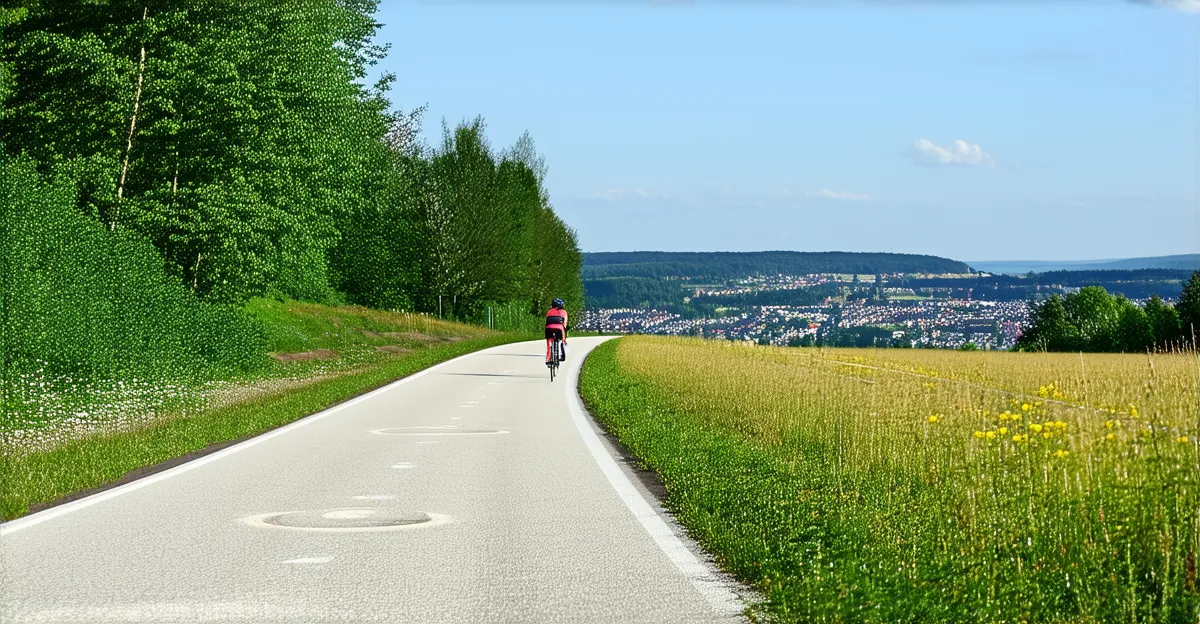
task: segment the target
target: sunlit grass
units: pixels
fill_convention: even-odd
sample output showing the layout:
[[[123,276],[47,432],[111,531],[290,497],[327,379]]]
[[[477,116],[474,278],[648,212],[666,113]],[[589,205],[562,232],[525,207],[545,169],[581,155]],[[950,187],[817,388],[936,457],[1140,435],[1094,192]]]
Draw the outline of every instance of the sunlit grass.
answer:
[[[1198,622],[1196,553],[1200,538],[1197,449],[1197,361],[1194,355],[1059,355],[935,351],[767,348],[719,341],[633,337],[603,346],[589,360],[580,386],[591,409],[634,451],[662,474],[678,517],[732,571],[768,594],[768,610],[788,621],[964,622]]]

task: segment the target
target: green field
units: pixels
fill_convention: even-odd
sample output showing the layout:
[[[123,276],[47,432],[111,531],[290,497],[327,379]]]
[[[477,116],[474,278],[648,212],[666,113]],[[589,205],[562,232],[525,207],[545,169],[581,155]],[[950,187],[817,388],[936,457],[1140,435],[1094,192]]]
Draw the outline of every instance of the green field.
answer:
[[[1200,537],[1200,465],[1197,461],[1197,358],[1193,355],[1102,355],[774,348],[684,339],[629,337],[600,346],[586,362],[580,389],[592,413],[631,451],[662,476],[668,492],[667,506],[719,564],[762,592],[767,601],[753,610],[786,622],[1142,622],[1189,623],[1200,621],[1196,558]]]
[[[383,312],[355,306],[333,307],[307,303],[259,299],[249,302],[246,312],[264,327],[274,359],[264,369],[231,378],[193,383],[143,384],[121,381],[53,392],[30,392],[31,398],[0,422],[0,518],[11,519],[73,494],[112,483],[125,474],[219,444],[261,433],[331,406],[442,361],[483,348],[530,338],[528,334],[495,332],[475,326],[437,320],[423,315]]]

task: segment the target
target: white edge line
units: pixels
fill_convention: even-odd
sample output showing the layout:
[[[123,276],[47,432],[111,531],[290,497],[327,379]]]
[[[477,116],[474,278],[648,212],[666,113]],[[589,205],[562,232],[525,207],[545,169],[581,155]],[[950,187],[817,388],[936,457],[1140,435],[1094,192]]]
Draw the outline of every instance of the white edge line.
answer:
[[[384,393],[458,361],[513,344],[509,343],[462,355],[417,372],[375,390],[260,435],[240,443],[161,472],[153,474],[138,480],[94,494],[90,496],[0,524],[0,537],[5,536],[67,514],[176,476],[314,422],[337,412]]]
[[[583,440],[603,473],[629,510],[668,558],[717,611],[731,615],[742,613],[744,606],[736,594],[727,587],[723,581],[682,542],[631,482],[604,446],[588,422],[581,399],[576,390],[582,362],[577,358],[564,385],[571,416]]]

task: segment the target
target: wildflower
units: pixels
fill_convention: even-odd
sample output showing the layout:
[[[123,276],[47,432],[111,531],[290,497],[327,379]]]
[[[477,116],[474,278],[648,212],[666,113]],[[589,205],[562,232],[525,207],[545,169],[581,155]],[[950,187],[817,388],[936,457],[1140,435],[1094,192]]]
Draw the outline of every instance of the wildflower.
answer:
[[[1110,441],[1116,439],[1116,434],[1114,433],[1110,433],[1105,436],[1105,439]]]
[[[1015,421],[1019,421],[1018,422],[1022,420],[1022,416],[1019,414],[1014,414],[1011,416],[1011,420]]]
[[[1109,429],[1112,429],[1115,425],[1115,421],[1111,420],[1107,420],[1106,422],[1105,420],[1105,427]]]
[[[1055,421],[1054,424],[1055,428],[1065,431],[1067,428],[1067,423],[1062,421]]]
[[[1043,428],[1043,425],[1036,423],[1031,423],[1029,426],[1030,431],[1037,433],[1042,432]]]
[[[1011,417],[1010,413],[1007,411],[1003,412],[1005,413],[1000,414],[999,419],[1002,422],[1008,421]]]
[[[973,434],[975,438],[980,439],[984,438],[985,437],[985,433],[981,431],[975,431],[974,434]]]
[[[1060,449],[1054,453],[1054,456],[1058,458],[1064,458],[1069,455],[1069,452],[1065,450]]]
[[[1033,408],[1032,407],[1031,405],[1027,403],[1023,403],[1021,406],[1022,411],[1029,411]]]
[[[926,419],[928,423],[935,423],[939,421],[942,417],[942,416],[943,415],[940,414],[936,415],[932,415],[928,417]]]
[[[1130,416],[1134,418],[1138,418],[1138,411],[1135,405],[1131,404],[1130,405]]]
[[[1013,436],[1012,440],[1015,442],[1024,442],[1028,440],[1028,435],[1018,434]]]
[[[1189,440],[1188,436],[1180,436],[1177,438],[1177,442],[1182,443],[1187,443]]]
[[[995,438],[996,436],[996,432],[994,431],[987,431],[985,434],[986,439],[990,440]]]
[[[1006,435],[1008,432],[1008,428],[1006,427],[1000,427],[998,432],[1002,435]]]

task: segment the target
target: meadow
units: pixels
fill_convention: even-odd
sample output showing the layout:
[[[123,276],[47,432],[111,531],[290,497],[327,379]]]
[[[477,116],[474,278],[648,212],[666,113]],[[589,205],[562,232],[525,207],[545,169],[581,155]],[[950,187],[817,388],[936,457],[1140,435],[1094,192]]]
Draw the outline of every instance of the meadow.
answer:
[[[893,350],[772,348],[727,342],[638,336],[605,343],[588,358],[579,387],[590,410],[629,450],[661,475],[668,492],[667,506],[724,568],[762,592],[766,602],[751,609],[755,618],[792,622],[1199,622],[1200,610],[1196,556],[1200,540],[1200,465],[1197,460],[1199,358],[1195,354],[1101,355]]]

